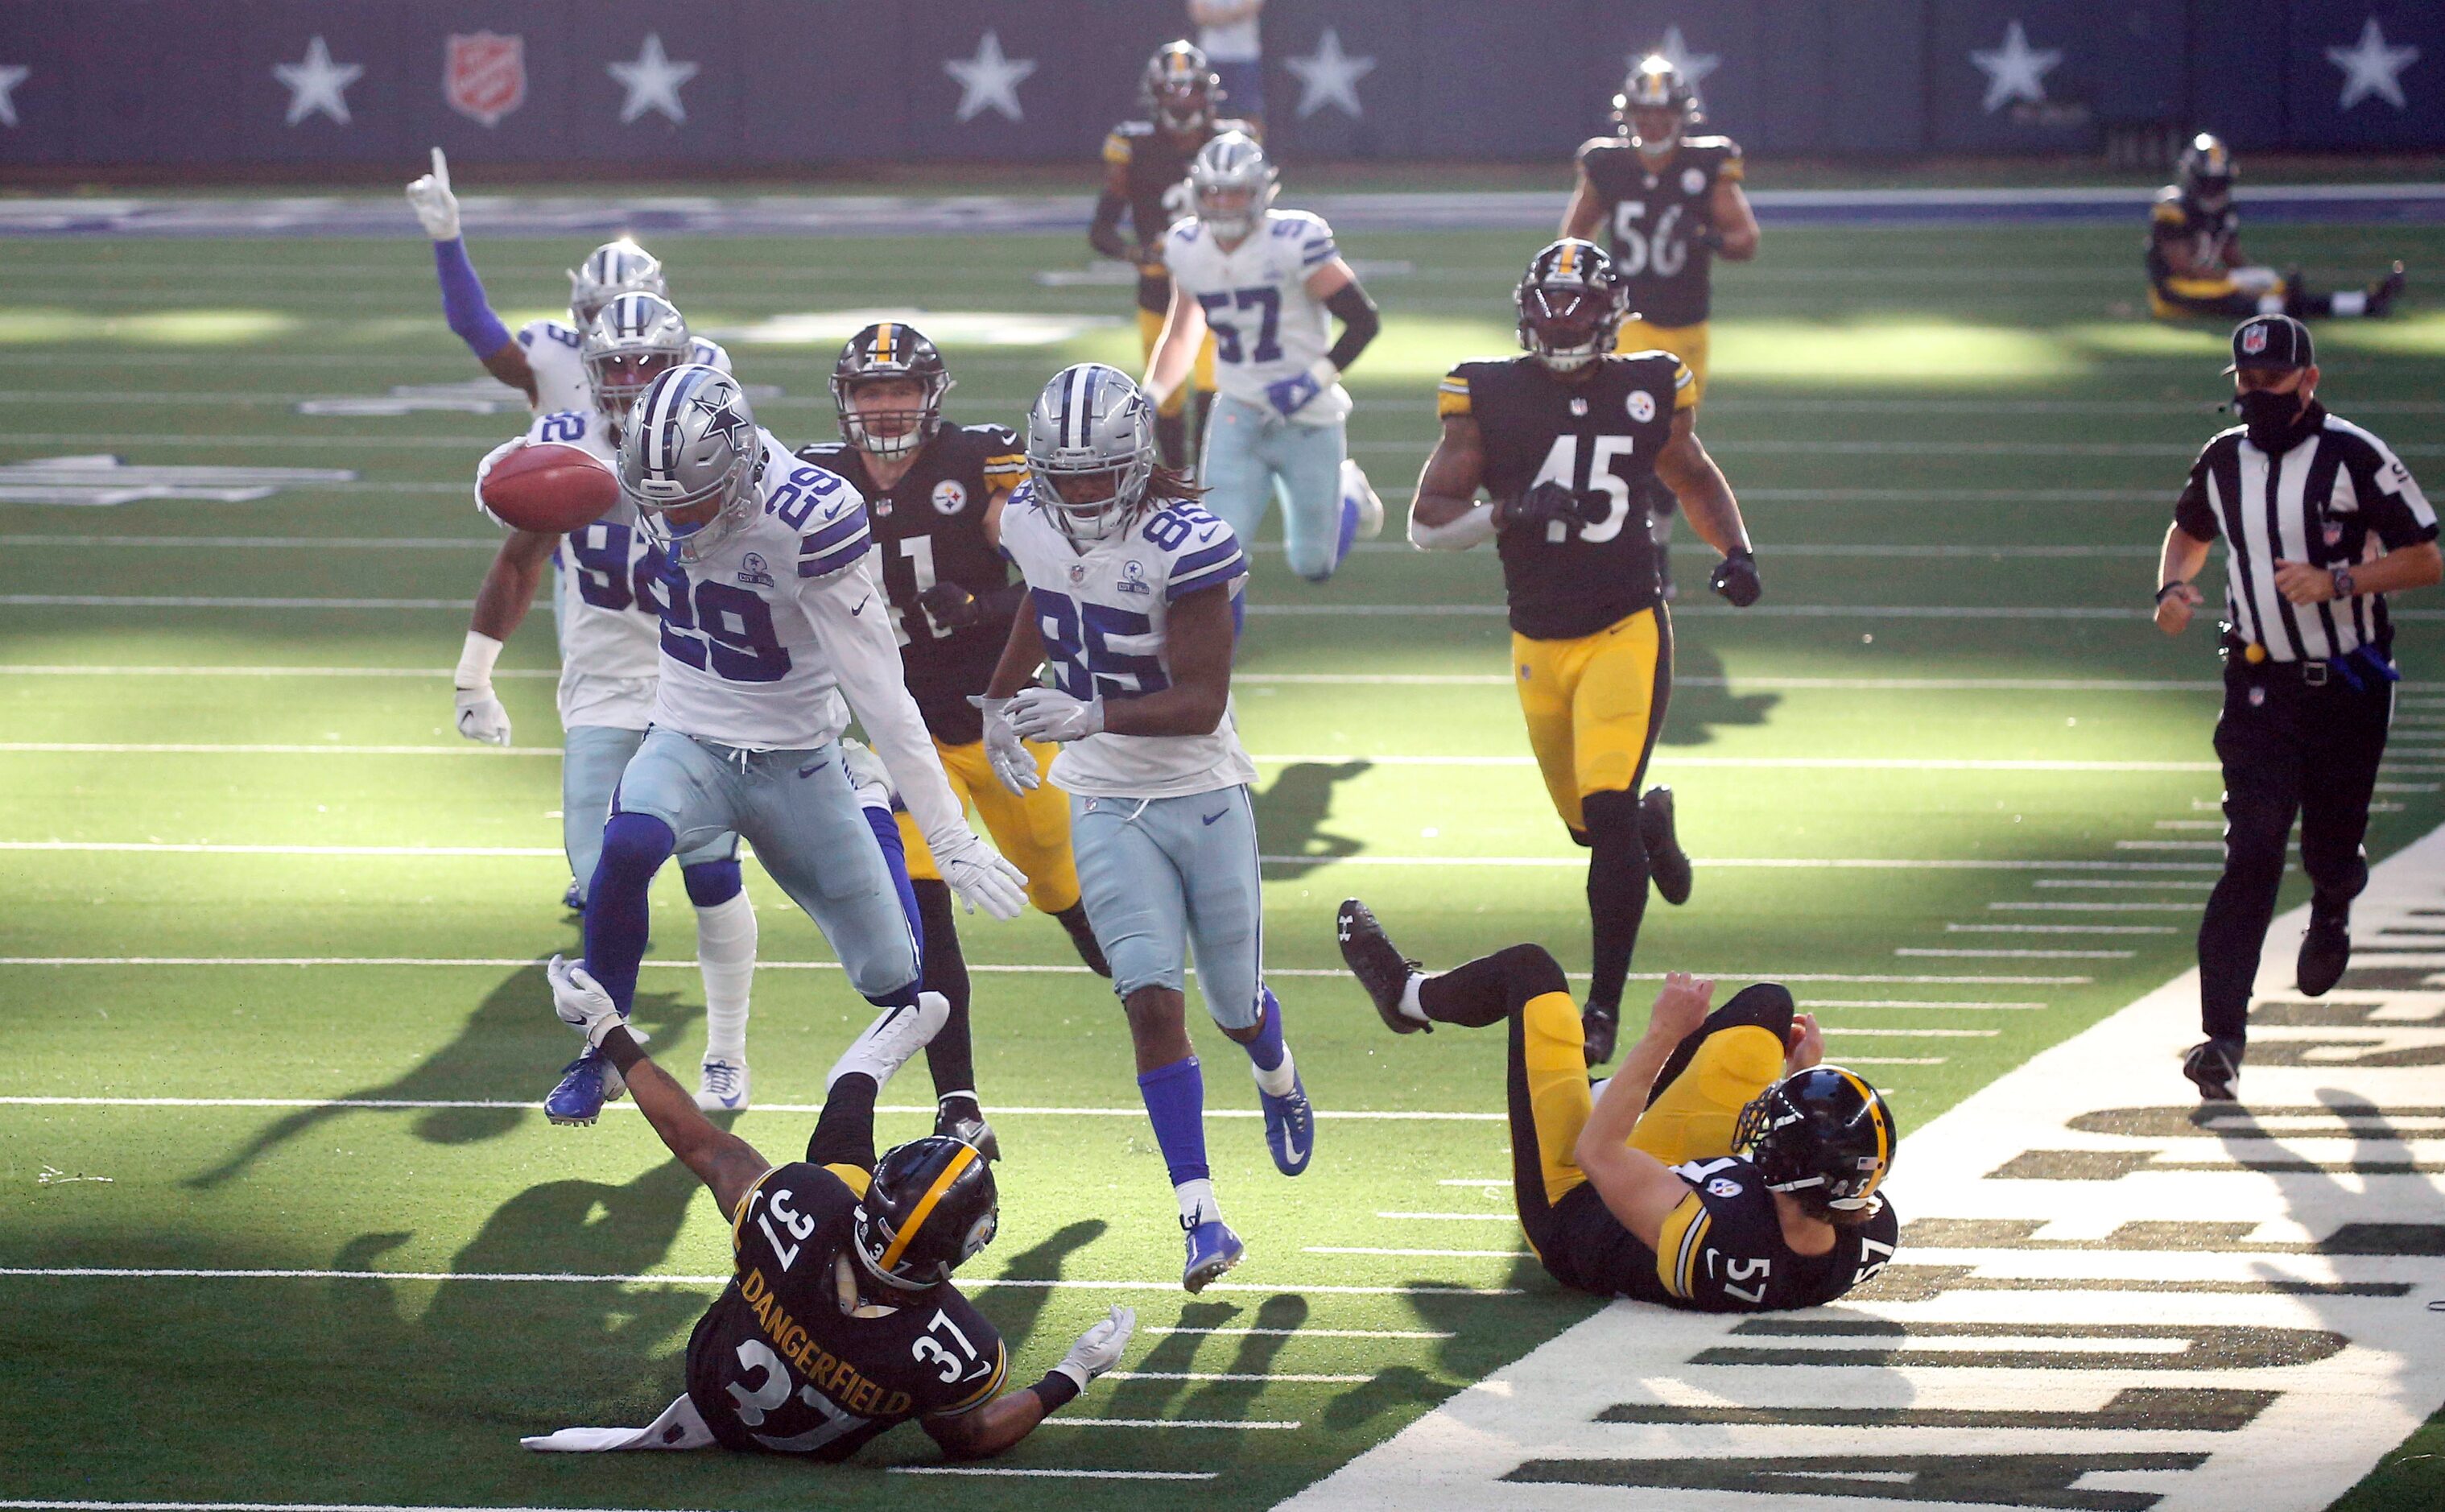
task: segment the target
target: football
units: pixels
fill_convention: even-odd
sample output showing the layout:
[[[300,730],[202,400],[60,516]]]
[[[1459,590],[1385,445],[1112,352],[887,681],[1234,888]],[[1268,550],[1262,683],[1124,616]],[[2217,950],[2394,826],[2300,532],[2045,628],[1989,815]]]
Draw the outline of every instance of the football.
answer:
[[[479,494],[486,509],[514,529],[549,533],[563,533],[592,522],[610,510],[620,497],[617,477],[607,465],[581,448],[559,442],[534,441],[508,454],[488,472]]]

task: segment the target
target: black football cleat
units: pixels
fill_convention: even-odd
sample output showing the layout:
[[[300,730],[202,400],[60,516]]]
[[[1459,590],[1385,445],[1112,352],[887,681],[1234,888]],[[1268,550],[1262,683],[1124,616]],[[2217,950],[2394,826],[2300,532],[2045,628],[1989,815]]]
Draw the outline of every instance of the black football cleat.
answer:
[[[2393,305],[2403,292],[2406,283],[2404,265],[2399,260],[2391,264],[2389,273],[2369,288],[2365,311],[2369,317],[2381,317],[2389,313]]]
[[[2213,1036],[2193,1047],[2186,1055],[2183,1065],[2183,1073],[2197,1086],[2203,1101],[2214,1102],[2237,1101],[2236,1082],[2245,1053],[2245,1042],[2239,1038]]]
[[[2340,980],[2349,961],[2351,948],[2347,914],[2324,914],[2314,909],[2296,961],[2296,982],[2304,996],[2320,997],[2331,990]]]
[[[1693,866],[1677,839],[1673,795],[1668,786],[1649,788],[1639,800],[1640,825],[1653,887],[1666,903],[1676,906],[1686,904],[1692,890]]]
[[[972,1093],[952,1093],[939,1099],[935,1134],[953,1138],[972,1146],[986,1162],[998,1161],[1000,1157],[997,1134],[982,1115],[980,1102]]]
[[[1421,970],[1419,961],[1406,959],[1390,942],[1371,909],[1358,899],[1344,900],[1337,912],[1337,938],[1346,964],[1370,997],[1388,1028],[1402,1035],[1432,1030],[1430,1024],[1403,1011],[1402,1004],[1410,978]]]
[[[1618,1032],[1618,1008],[1590,1004],[1582,1015],[1582,1025],[1587,1063],[1592,1066],[1610,1060],[1614,1055]]]

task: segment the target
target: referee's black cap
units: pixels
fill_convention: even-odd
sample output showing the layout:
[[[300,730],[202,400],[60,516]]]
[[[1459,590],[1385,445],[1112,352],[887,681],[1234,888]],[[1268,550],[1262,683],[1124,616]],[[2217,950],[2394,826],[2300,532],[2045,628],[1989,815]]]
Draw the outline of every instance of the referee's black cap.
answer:
[[[2305,324],[2288,315],[2271,314],[2253,317],[2235,327],[2231,337],[2232,364],[2224,371],[2230,374],[2245,368],[2289,370],[2312,366],[2315,361],[2311,333]]]

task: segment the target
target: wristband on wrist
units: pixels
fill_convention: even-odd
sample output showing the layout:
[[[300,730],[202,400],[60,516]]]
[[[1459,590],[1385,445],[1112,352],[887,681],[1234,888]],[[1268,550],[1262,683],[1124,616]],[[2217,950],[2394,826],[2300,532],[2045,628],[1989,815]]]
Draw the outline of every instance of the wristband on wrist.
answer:
[[[466,635],[454,679],[454,685],[459,689],[471,689],[489,685],[498,658],[504,646],[503,641],[471,629]]]
[[[1084,1389],[1068,1372],[1055,1368],[1030,1388],[1039,1398],[1047,1414],[1056,1410],[1077,1398]]]
[[[2160,606],[2168,597],[2190,586],[2182,581],[2177,580],[2161,586],[2155,595],[2155,602]]]

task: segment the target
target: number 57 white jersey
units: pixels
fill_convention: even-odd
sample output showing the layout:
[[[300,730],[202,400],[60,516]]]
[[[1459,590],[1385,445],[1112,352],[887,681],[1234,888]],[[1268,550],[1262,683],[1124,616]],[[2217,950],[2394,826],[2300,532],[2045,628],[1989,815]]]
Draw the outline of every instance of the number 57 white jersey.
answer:
[[[1178,286],[1198,300],[1216,343],[1216,385],[1222,394],[1271,412],[1266,385],[1309,370],[1332,345],[1332,316],[1323,303],[1307,292],[1305,279],[1338,256],[1332,230],[1322,218],[1307,212],[1272,210],[1242,242],[1225,251],[1204,224],[1191,217],[1175,224],[1164,238],[1164,259]],[[1292,424],[1323,425],[1344,420],[1353,406],[1349,395],[1337,383],[1291,417]]]

